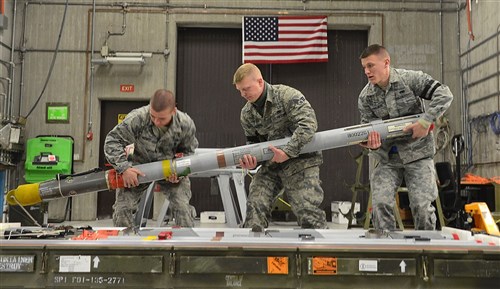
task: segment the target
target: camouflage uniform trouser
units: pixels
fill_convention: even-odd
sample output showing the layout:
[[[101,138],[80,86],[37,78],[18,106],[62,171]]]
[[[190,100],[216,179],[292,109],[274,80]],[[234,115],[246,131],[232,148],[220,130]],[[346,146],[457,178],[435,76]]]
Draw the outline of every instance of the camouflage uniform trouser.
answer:
[[[283,187],[288,198],[293,212],[297,217],[299,225],[303,228],[313,228],[324,229],[328,228],[326,222],[326,213],[319,207],[323,199],[324,194],[319,177],[319,166],[314,166],[299,170],[295,174],[287,175],[281,167],[284,164],[273,164],[271,167],[267,166],[262,166],[254,176],[249,188],[249,194],[247,204],[247,213],[245,222],[242,227],[251,228],[253,227],[268,228],[268,217],[270,217],[273,201]]]
[[[438,193],[434,163],[431,158],[427,158],[412,162],[407,164],[403,164],[397,153],[389,155],[389,162],[385,163],[379,162],[372,171],[370,181],[372,193],[373,219],[374,228],[385,230],[392,230],[396,229],[396,223],[394,215],[395,199],[395,194],[404,177],[408,191],[411,212],[413,216],[414,224],[416,230],[434,230],[436,222],[435,209],[431,203],[436,200]]]
[[[194,227],[194,222],[193,209],[189,202],[191,198],[192,194],[190,187],[190,182],[188,178],[183,178],[180,182],[175,184],[165,181],[158,181],[157,183],[160,187],[161,192],[163,192],[170,202],[169,208],[171,208],[176,225],[184,227]],[[145,192],[150,183],[145,183],[133,188],[116,189],[116,200],[113,206],[113,222],[114,226],[132,228],[134,225],[134,216],[137,211],[141,196],[145,193]]]

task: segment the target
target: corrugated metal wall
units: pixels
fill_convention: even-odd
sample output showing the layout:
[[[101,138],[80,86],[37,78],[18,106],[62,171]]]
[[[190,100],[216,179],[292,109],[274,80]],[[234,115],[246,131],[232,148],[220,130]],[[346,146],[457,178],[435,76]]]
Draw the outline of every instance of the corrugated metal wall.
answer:
[[[235,70],[241,63],[241,45],[242,41],[240,29],[198,28],[180,28],[178,32],[177,85],[177,100],[179,109],[188,113],[193,119],[197,127],[197,137],[202,148],[219,148],[230,147],[245,144],[245,139],[239,121],[240,110],[244,102],[232,84],[232,77]],[[219,195],[211,195],[210,179],[191,178],[193,195],[191,203],[195,206],[198,212],[206,211],[223,210],[221,199]]]
[[[233,73],[241,63],[241,29],[200,28],[180,28],[178,32],[177,89],[178,107],[191,115],[197,126],[197,136],[200,142],[200,147],[230,147],[244,144],[245,140],[239,121],[240,110],[245,103],[232,84]],[[272,65],[260,65],[265,79],[272,84],[286,84],[301,90],[315,109],[319,124],[319,130],[324,130],[353,125],[359,123],[359,116],[357,108],[357,95],[367,82],[357,57],[367,45],[368,31],[331,30],[328,35],[330,59],[328,63],[311,63]],[[345,184],[353,184],[355,175],[356,165],[352,157],[360,152],[359,147],[349,147],[324,152],[324,162],[321,173],[325,195],[323,206],[329,214],[331,200],[351,200],[351,192]],[[215,198],[210,193],[210,181],[203,179],[193,179],[193,194],[192,203],[198,211],[215,210],[222,210],[222,204],[219,197]],[[194,82],[197,85],[187,85]]]

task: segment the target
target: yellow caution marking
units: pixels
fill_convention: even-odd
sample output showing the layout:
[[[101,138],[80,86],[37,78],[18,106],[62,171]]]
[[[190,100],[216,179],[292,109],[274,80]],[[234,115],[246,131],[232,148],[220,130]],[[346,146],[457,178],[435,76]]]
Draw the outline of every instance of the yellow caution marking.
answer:
[[[166,179],[172,175],[172,162],[169,160],[166,160],[162,161],[162,168],[165,179]]]
[[[148,236],[142,239],[146,241],[154,240],[158,240],[158,237],[156,236]]]

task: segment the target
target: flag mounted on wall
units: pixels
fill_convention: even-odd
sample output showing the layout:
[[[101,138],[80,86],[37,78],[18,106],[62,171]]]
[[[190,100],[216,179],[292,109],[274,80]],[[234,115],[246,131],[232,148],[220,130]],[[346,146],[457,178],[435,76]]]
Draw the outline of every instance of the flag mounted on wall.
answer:
[[[327,27],[327,16],[280,16],[278,17],[244,17],[243,22],[243,62],[260,63],[287,63],[310,62],[328,62]]]

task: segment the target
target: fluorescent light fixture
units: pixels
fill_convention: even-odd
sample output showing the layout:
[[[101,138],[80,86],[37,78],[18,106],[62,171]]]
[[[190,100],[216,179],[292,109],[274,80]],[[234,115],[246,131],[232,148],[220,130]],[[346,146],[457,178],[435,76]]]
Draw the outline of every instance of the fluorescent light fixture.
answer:
[[[112,56],[104,58],[106,59],[108,63],[113,64],[145,64],[145,62],[144,57],[110,57]]]
[[[134,52],[118,52],[114,53],[114,56],[119,57],[137,57],[150,58],[152,57],[152,53],[148,53]]]
[[[92,63],[95,64],[99,65],[114,64],[141,64],[141,65],[145,64],[145,60],[144,57],[113,57],[109,56],[111,57],[107,57],[100,59],[92,59]]]
[[[108,64],[108,62],[105,58],[101,58],[99,59],[93,59],[90,61],[94,64],[100,65],[104,65]]]
[[[91,59],[91,63],[99,65],[116,64],[138,64],[145,65],[145,58],[151,58],[153,53],[135,52],[115,52],[108,55],[106,50],[106,54],[101,55],[105,58],[97,59]]]

